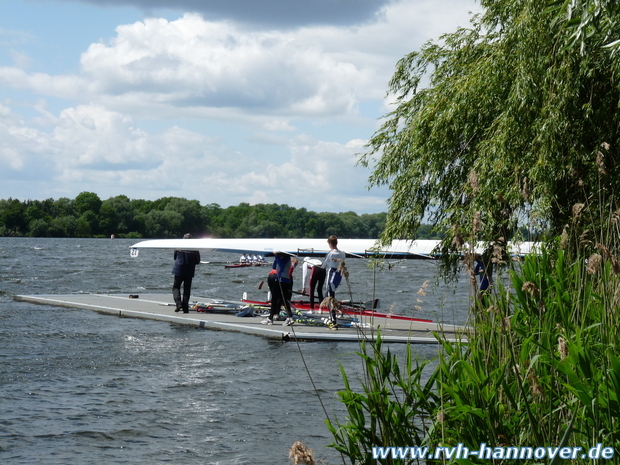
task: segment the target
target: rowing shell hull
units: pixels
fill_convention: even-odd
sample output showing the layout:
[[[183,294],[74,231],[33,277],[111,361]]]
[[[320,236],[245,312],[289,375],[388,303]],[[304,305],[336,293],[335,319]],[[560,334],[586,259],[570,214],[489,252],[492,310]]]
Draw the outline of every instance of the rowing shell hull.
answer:
[[[200,239],[160,239],[143,241],[130,246],[131,256],[136,257],[140,249],[164,249],[185,250],[214,251],[234,253],[248,253],[254,255],[271,256],[278,251],[301,257],[324,257],[330,251],[325,239],[248,239],[232,238],[226,239],[202,238]],[[413,241],[397,240],[386,246],[380,246],[375,239],[339,239],[338,244],[339,250],[345,252],[348,257],[363,257],[378,256],[388,258],[415,259],[433,259],[441,256],[438,247],[441,241],[435,240],[417,240]],[[539,246],[532,242],[509,242],[509,253],[514,256],[520,256],[538,250]],[[474,248],[476,252],[482,253],[486,246],[481,243]]]
[[[401,315],[397,315],[389,313],[378,312],[373,310],[360,309],[346,306],[342,306],[341,312],[345,314],[382,318],[417,322],[432,323],[432,320],[418,318]],[[311,311],[312,309],[309,302],[305,301],[291,301],[291,305],[296,309],[302,311]],[[242,300],[245,303],[249,305],[263,306],[267,307],[271,306],[269,302],[262,301]],[[313,311],[319,311],[316,307]]]

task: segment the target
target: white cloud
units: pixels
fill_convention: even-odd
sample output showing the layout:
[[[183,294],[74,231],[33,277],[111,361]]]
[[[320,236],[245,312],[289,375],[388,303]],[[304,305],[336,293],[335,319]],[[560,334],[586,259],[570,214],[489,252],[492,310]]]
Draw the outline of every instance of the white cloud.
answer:
[[[81,57],[82,71],[102,94],[99,98],[106,102],[107,96],[138,95],[156,104],[180,108],[234,108],[253,111],[267,115],[307,116],[345,113],[351,109],[369,71],[343,60],[336,60],[311,41],[299,41],[292,34],[274,31],[266,32],[252,32],[242,31],[232,24],[210,22],[195,14],[187,14],[178,20],[152,19],[117,27],[117,36],[108,43],[92,44]]]
[[[132,119],[116,112],[109,111],[100,106],[80,106],[63,110],[60,115],[60,122],[54,131],[54,139],[65,148],[65,157],[62,161],[62,165],[70,166],[117,165],[121,168],[125,165],[136,163],[145,162],[149,156],[145,151],[145,133],[135,127]]]
[[[23,168],[24,164],[17,151],[15,147],[3,143],[0,146],[0,161],[4,165],[6,165],[15,170],[19,170]]]
[[[380,100],[385,93],[388,80],[398,59],[448,27],[452,30],[465,14],[468,3],[460,0],[444,0],[441,13],[434,3],[415,1],[394,2],[385,7],[379,20],[354,27],[343,28],[319,26],[283,31],[274,30],[260,31],[243,29],[233,23],[208,21],[198,14],[188,13],[173,21],[161,18],[152,18],[116,27],[116,36],[107,41],[91,44],[81,57],[81,73],[76,75],[48,75],[44,73],[26,73],[20,69],[0,67],[0,83],[22,89],[31,89],[39,94],[71,99],[78,102],[100,104],[112,109],[142,117],[165,118],[186,117],[221,118],[223,114],[234,120],[285,118],[279,124],[287,125],[286,119],[354,115],[360,101]]]
[[[50,176],[49,155],[55,153],[55,147],[50,142],[48,135],[33,128],[26,126],[17,115],[4,106],[0,105],[0,164],[3,168],[0,172],[0,178],[5,184],[8,180],[19,179],[32,181],[40,177]]]
[[[388,3],[374,21],[353,26],[310,26],[277,30],[248,29],[239,23],[210,21],[190,12],[177,19],[152,18],[117,26],[114,37],[84,46],[78,73],[53,75],[40,70],[27,73],[28,54],[12,54],[21,67],[0,66],[0,86],[35,96],[23,116],[15,98],[0,106],[0,163],[4,168],[0,176],[5,182],[0,197],[20,195],[35,198],[49,197],[53,193],[73,197],[83,190],[96,191],[101,197],[123,194],[136,198],[156,198],[172,195],[229,205],[241,202],[285,203],[318,211],[384,211],[386,190],[365,191],[369,170],[354,166],[365,139],[371,136],[377,121],[358,114],[361,105],[368,103],[379,109],[397,60],[432,37],[452,30],[466,15],[466,1],[442,0],[441,9],[431,1],[405,0]],[[36,179],[38,188],[47,191],[35,196],[32,185],[17,184],[19,179]]]
[[[42,179],[58,193],[72,197],[84,190],[95,190],[104,198],[122,193],[135,198],[156,198],[166,195],[196,198],[205,203],[236,204],[240,202],[286,203],[293,206],[326,211],[351,209],[350,200],[358,195],[365,195],[362,186],[368,173],[350,171],[363,142],[355,140],[345,144],[322,141],[307,135],[298,135],[287,141],[290,158],[278,164],[269,159],[257,160],[231,150],[220,140],[178,127],[173,127],[160,133],[150,133],[139,128],[131,118],[96,105],[63,109],[53,132],[47,133],[21,123],[6,107],[0,105],[0,133],[3,137],[0,147],[0,162],[8,168],[3,172],[7,179],[27,177]],[[327,203],[326,196],[334,200]]]

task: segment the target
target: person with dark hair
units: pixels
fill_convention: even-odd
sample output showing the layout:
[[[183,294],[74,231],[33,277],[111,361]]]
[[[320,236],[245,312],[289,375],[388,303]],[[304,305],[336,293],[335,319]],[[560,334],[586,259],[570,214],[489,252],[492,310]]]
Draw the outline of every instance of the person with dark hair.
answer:
[[[290,261],[289,273],[288,274],[290,281],[290,286],[284,296],[285,300],[289,303],[289,310],[292,305],[291,305],[293,290],[294,283],[293,274],[299,262],[297,258],[292,258]],[[294,322],[292,318],[292,311],[290,311],[287,320],[284,324],[289,326],[293,324]]]
[[[479,276],[480,281],[479,290],[481,294],[488,290],[491,284],[491,270],[486,267],[483,259],[480,254],[475,254],[475,258],[474,275]]]
[[[482,306],[486,306],[486,296],[491,292],[491,288],[493,283],[492,278],[492,266],[487,266],[487,261],[479,254],[475,254],[474,259],[474,263],[475,263],[473,272],[474,276],[479,276],[480,284],[475,297],[476,304]]]
[[[268,284],[271,294],[271,300],[270,313],[268,317],[261,321],[261,324],[272,325],[274,318],[280,311],[281,306],[284,304],[288,317],[282,325],[289,326],[294,324],[290,301],[292,297],[292,288],[293,284],[292,275],[296,265],[288,254],[281,252],[276,252],[272,270],[268,277]]]
[[[315,288],[318,296],[318,304],[322,302],[324,297],[323,292],[323,288],[326,277],[326,270],[321,266],[322,262],[318,259],[312,259],[308,257],[304,258],[302,277],[302,295],[309,295],[311,309],[315,309]]]
[[[324,261],[322,266],[327,272],[327,295],[335,298],[335,292],[339,285],[342,279],[342,275],[338,269],[344,261],[346,257],[345,253],[341,251],[337,248],[338,240],[336,236],[332,235],[327,240],[330,249]]]
[[[176,307],[175,312],[189,313],[189,303],[192,281],[195,274],[195,266],[200,263],[200,253],[195,250],[174,250],[174,264],[172,272],[174,276],[173,288],[172,292]],[[185,234],[183,239],[191,239],[191,234]],[[183,292],[181,295],[181,285],[183,285]]]
[[[336,236],[332,235],[327,240],[330,249],[324,261],[322,266],[327,272],[327,296],[335,300],[335,293],[342,279],[342,275],[339,268],[344,265],[346,254],[337,248],[338,240]],[[331,328],[337,327],[336,316],[336,311],[333,305],[330,314],[330,320],[327,325]]]

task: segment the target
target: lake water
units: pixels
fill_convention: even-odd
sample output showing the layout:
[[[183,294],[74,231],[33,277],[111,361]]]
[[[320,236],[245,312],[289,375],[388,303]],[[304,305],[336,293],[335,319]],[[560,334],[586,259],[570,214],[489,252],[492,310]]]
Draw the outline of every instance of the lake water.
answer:
[[[319,396],[330,417],[345,418],[335,392],[343,387],[338,365],[342,364],[353,379],[361,370],[354,343],[284,343],[242,334],[200,330],[162,322],[111,317],[86,310],[60,308],[13,301],[14,295],[62,293],[171,293],[171,251],[142,250],[136,259],[128,255],[133,240],[88,239],[0,238],[0,464],[145,464],[162,463],[187,464],[289,464],[288,451],[293,442],[301,439],[325,464],[342,463],[340,456],[327,446],[331,442]],[[347,261],[354,300],[368,300],[375,296],[381,299],[381,309],[459,324],[466,322],[469,295],[465,278],[457,288],[432,290],[437,274],[437,263],[424,261],[393,262],[392,269],[368,269],[367,260],[351,259]],[[239,299],[245,291],[252,297],[266,297],[256,286],[267,277],[267,267],[224,269],[223,262],[238,260],[238,256],[202,253],[202,259],[212,263],[199,265],[193,286],[193,297]],[[412,349],[421,359],[435,356],[437,346],[420,344]],[[338,296],[344,298],[350,293],[346,283],[341,284]],[[392,350],[403,354],[404,345],[393,345]],[[417,292],[428,281],[425,296]],[[296,271],[297,284],[301,278],[301,269]]]

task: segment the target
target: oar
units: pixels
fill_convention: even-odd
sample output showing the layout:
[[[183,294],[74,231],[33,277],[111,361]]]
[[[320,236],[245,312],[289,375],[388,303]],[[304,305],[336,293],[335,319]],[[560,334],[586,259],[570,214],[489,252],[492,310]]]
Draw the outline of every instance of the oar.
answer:
[[[347,305],[351,307],[360,309],[365,310],[375,310],[379,308],[379,302],[380,302],[379,298],[374,298],[376,299],[363,302],[355,302],[348,300],[344,300],[341,302],[343,305]]]
[[[346,254],[344,255],[348,255],[356,258],[368,258],[361,255],[356,254],[344,251],[342,251]]]

